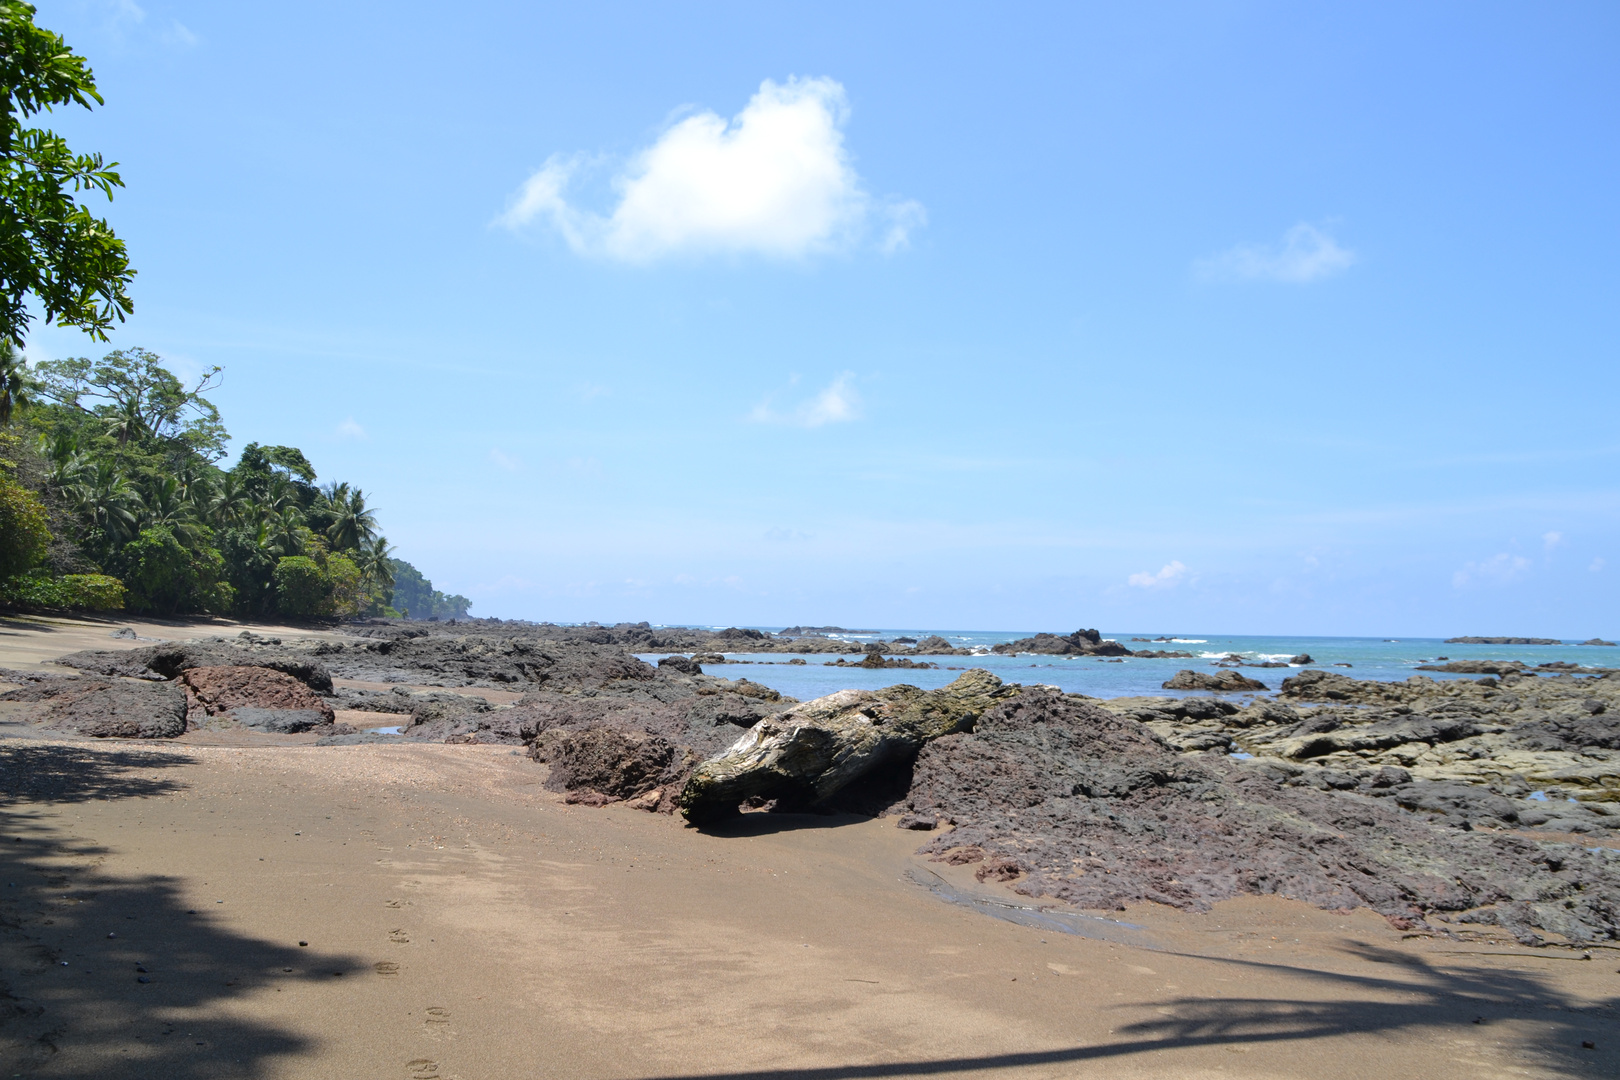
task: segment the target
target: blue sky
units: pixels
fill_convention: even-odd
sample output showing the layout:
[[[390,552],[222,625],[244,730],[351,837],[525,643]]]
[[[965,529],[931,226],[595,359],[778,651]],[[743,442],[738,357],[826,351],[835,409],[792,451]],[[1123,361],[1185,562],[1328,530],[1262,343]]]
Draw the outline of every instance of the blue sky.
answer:
[[[1620,632],[1620,429],[1616,426],[1620,168],[1612,110],[1620,95],[1620,9],[1611,4],[762,5],[314,4],[240,5],[56,0],[38,17],[91,59],[108,106],[51,118],[72,142],[118,159],[129,187],[108,210],[137,267],[136,312],[113,345],[150,347],[184,370],[224,365],[218,400],[235,440],[300,445],[322,473],[365,488],[401,554],[485,615],[572,620],[1256,633],[1613,635]],[[50,327],[30,339],[31,356],[97,355],[107,347]]]

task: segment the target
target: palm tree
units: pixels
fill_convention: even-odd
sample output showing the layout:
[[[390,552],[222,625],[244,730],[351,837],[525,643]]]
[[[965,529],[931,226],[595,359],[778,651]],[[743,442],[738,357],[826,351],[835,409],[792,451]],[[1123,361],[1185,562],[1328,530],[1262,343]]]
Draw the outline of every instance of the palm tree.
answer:
[[[303,517],[295,507],[285,506],[280,511],[267,513],[263,523],[267,540],[266,549],[281,556],[291,556],[299,554],[303,545]]]
[[[18,353],[15,344],[8,338],[0,339],[0,425],[9,424],[15,407],[31,404],[34,382],[27,367],[25,358]]]
[[[188,547],[193,546],[199,537],[195,511],[180,478],[172,475],[160,479],[148,492],[144,501],[146,510],[140,516],[140,528],[166,528],[175,538]]]
[[[253,519],[256,507],[251,494],[239,475],[227,471],[211,490],[206,509],[207,518],[218,527],[245,524]]]
[[[139,494],[122,473],[109,465],[97,462],[83,468],[80,480],[70,492],[76,496],[74,509],[93,527],[100,528],[107,537],[116,543],[127,541],[137,533],[142,502]]]
[[[375,512],[366,507],[363,492],[359,489],[350,490],[347,484],[334,485],[325,493],[332,519],[325,532],[335,552],[356,550],[376,536],[377,523]]]
[[[386,538],[378,536],[359,547],[355,561],[366,583],[385,599],[391,596],[394,579],[392,564],[394,552]]]

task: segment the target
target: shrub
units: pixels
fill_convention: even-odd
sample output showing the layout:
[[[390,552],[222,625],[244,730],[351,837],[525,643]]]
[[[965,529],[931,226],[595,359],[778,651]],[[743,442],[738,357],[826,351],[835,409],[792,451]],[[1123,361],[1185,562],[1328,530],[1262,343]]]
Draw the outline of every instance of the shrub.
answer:
[[[76,574],[53,577],[42,570],[10,578],[0,585],[0,596],[6,603],[35,608],[106,611],[123,609],[125,602],[126,588],[119,579],[101,574]]]
[[[280,558],[273,573],[278,609],[282,614],[298,617],[306,617],[322,613],[329,598],[329,583],[317,562],[306,556],[290,556]]]
[[[47,511],[37,496],[8,477],[0,476],[0,578],[10,578],[34,566],[43,558],[51,538],[47,523]]]
[[[222,556],[210,546],[187,550],[166,527],[154,527],[142,531],[137,539],[124,546],[116,555],[117,568],[128,591],[127,604],[133,611],[166,614],[182,612],[223,612],[231,609],[234,591],[229,584],[221,580],[224,568]]]
[[[328,583],[327,601],[322,613],[347,617],[355,615],[371,600],[365,586],[362,573],[356,564],[345,555],[332,555],[325,561],[324,574]]]

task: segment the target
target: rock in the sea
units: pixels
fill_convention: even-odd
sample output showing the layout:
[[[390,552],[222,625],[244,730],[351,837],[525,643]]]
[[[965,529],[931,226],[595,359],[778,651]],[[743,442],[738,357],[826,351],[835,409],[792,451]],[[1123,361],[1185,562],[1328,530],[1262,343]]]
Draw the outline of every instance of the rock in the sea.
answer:
[[[1523,645],[1559,645],[1564,643],[1559,639],[1536,638],[1526,637],[1490,637],[1469,636],[1445,639],[1445,643],[1450,644]]]
[[[698,765],[680,794],[680,808],[689,821],[702,822],[734,813],[744,799],[774,800],[778,810],[806,810],[818,808],[855,781],[887,765],[904,764],[925,742],[941,736],[970,730],[980,715],[999,701],[1017,694],[1021,688],[1004,686],[998,677],[975,668],[940,690],[926,691],[905,684],[876,691],[846,690],[793,707],[759,722],[726,751]]]
[[[701,666],[691,658],[683,655],[672,655],[661,658],[658,662],[658,667],[682,674],[689,675],[699,675],[703,674]]]
[[[1577,643],[1583,646],[1594,646],[1617,647],[1617,643],[1613,641],[1609,641],[1595,637],[1586,641]]]
[[[207,715],[216,716],[245,708],[259,711],[314,713],[319,719],[315,723],[334,723],[335,715],[332,706],[300,680],[281,671],[264,667],[232,665],[192,667],[181,670],[179,682]],[[308,730],[308,726],[296,728],[285,727],[300,721],[288,719],[266,730]],[[247,724],[254,727],[264,727],[268,722],[261,717],[258,722]]]
[[[1002,655],[1016,655],[1022,653],[1050,655],[1076,655],[1131,656],[1133,652],[1116,641],[1103,639],[1099,631],[1092,629],[1080,629],[1071,634],[1064,636],[1047,633],[1039,633],[1032,637],[996,645],[991,648],[994,653]]]
[[[1302,653],[1292,657],[1286,662],[1290,665],[1297,666],[1307,666],[1315,663],[1314,659],[1307,653]]]
[[[1258,680],[1246,677],[1233,670],[1224,670],[1214,674],[1184,669],[1161,685],[1166,689],[1189,690],[1204,690],[1220,692],[1256,691],[1267,689],[1266,685]]]
[[[97,682],[78,691],[60,694],[52,700],[43,717],[46,726],[87,736],[152,739],[177,737],[186,731],[187,699],[184,691],[175,685],[121,681]]]

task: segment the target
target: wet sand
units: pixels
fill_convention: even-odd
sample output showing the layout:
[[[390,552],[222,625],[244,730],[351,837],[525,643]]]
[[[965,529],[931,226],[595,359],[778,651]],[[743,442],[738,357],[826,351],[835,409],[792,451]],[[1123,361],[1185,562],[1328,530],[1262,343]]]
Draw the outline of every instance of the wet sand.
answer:
[[[621,807],[571,807],[539,786],[545,770],[505,747],[432,745],[304,746],[257,734],[165,745],[22,738],[0,738],[0,1038],[0,1076],[83,1077],[645,1078],[754,1076],[782,1080],[904,1076],[1041,1077],[1498,1077],[1620,1075],[1620,950],[1523,949],[1504,937],[1465,941],[1407,937],[1367,911],[1340,915],[1277,899],[1243,899],[1196,916],[1150,905],[1120,913],[1110,941],[1008,922],[940,899],[911,877],[937,874],[960,891],[1027,905],[1012,892],[911,854],[924,838],[884,820],[748,815],[724,832],[698,832],[673,819]],[[48,643],[102,628],[25,630],[0,640],[0,665],[17,666]],[[194,633],[235,632],[219,623]]]

